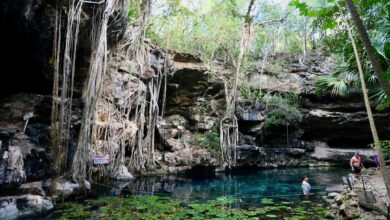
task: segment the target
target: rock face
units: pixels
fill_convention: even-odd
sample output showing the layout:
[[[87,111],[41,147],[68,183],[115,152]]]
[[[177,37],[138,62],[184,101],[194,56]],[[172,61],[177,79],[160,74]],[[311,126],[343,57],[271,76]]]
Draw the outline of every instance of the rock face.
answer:
[[[49,213],[53,209],[53,205],[51,201],[44,197],[37,195],[31,195],[27,194],[29,195],[25,195],[13,197],[0,197],[0,219],[13,219],[32,218],[41,216]]]
[[[191,115],[190,111],[192,108],[196,108],[196,103],[198,98],[202,97],[207,88],[207,74],[205,73],[206,69],[204,65],[200,59],[195,57],[191,54],[179,53],[175,53],[171,61],[171,73],[168,77],[167,92],[167,97],[170,97],[166,101],[167,110],[166,114],[169,115],[176,114],[188,116]]]
[[[47,97],[40,95],[36,95],[21,93],[0,100],[0,139],[2,143],[0,147],[0,163],[5,170],[9,169],[4,167],[12,161],[13,164],[16,160],[19,165],[20,170],[16,176],[20,176],[19,180],[23,182],[27,179],[35,180],[44,178],[49,176],[50,146],[51,142],[50,135],[50,127],[48,123],[50,122],[50,114],[46,115],[45,109],[51,108],[51,103],[46,101]],[[24,115],[29,112],[33,112],[33,117],[27,121],[23,120]],[[12,169],[16,172],[14,166]],[[22,132],[26,128],[24,133]]]
[[[238,147],[238,157],[237,166],[252,166],[263,167],[267,168],[267,167],[290,166],[308,166],[309,164],[308,156],[306,154],[306,150],[297,148],[269,148],[259,147],[252,145],[242,145]]]
[[[335,164],[347,166],[349,160],[355,151],[360,150],[365,157],[364,161],[368,163],[372,162],[372,152],[368,150],[368,144],[373,142],[364,105],[361,94],[355,92],[346,98],[330,96],[329,94],[319,95],[315,93],[315,77],[331,74],[334,65],[333,61],[325,56],[320,50],[313,50],[305,62],[300,62],[291,55],[285,57],[285,63],[277,63],[280,57],[276,59],[276,64],[268,64],[263,74],[253,74],[249,84],[257,88],[261,87],[263,91],[271,93],[279,92],[293,92],[299,95],[299,107],[303,115],[302,121],[296,126],[288,128],[289,136],[286,136],[286,127],[264,128],[263,122],[266,117],[264,111],[266,104],[258,101],[242,100],[238,103],[236,113],[239,120],[240,132],[244,133],[242,137],[248,135],[254,137],[254,143],[257,148],[247,149],[246,145],[253,145],[253,141],[248,142],[243,139],[239,142],[242,146],[238,149],[245,149],[245,155],[250,155],[250,164],[256,164],[260,166],[267,163],[267,158],[275,159],[269,162],[269,166],[288,165],[303,165],[320,163],[320,161],[330,162]],[[378,112],[374,111],[374,116],[379,134],[382,139],[389,139],[390,112]],[[298,153],[294,157],[290,157],[292,153],[287,153],[289,147],[305,149],[304,153]],[[268,149],[268,156],[262,158],[259,149]],[[278,69],[274,66],[278,64]]]
[[[156,137],[154,141],[157,150],[153,159],[161,171],[174,173],[190,170],[194,168],[221,167],[219,143],[219,121],[223,115],[225,107],[225,92],[222,80],[212,80],[207,68],[199,57],[190,54],[153,48],[146,63],[133,62],[126,54],[110,54],[110,61],[104,84],[104,102],[97,103],[99,111],[96,115],[96,126],[101,132],[96,145],[103,146],[110,143],[114,152],[124,149],[127,163],[131,153],[129,149],[130,139],[141,132],[155,130],[147,125],[141,130],[133,121],[140,109],[139,96],[148,97],[144,103],[150,102],[151,91],[148,86],[163,72],[167,74],[167,78],[161,82],[158,101],[160,110],[156,123]],[[372,142],[363,103],[359,93],[347,98],[336,98],[328,95],[318,96],[315,92],[315,77],[329,74],[334,66],[333,62],[319,50],[313,50],[303,62],[292,55],[279,55],[285,60],[268,65],[263,73],[254,72],[249,80],[251,86],[269,94],[291,92],[300,95],[299,106],[303,114],[303,121],[297,126],[265,128],[264,123],[266,116],[267,103],[256,97],[252,99],[238,99],[236,111],[240,133],[237,166],[275,167],[280,166],[308,166],[318,164],[322,161],[347,165],[350,157],[356,149],[366,149],[368,143]],[[49,60],[51,56],[55,10],[54,2],[46,0],[35,0],[19,1],[5,0],[0,5],[0,22],[10,34],[2,36],[0,51],[5,54],[16,51],[27,51],[18,58],[14,53],[0,63],[6,74],[0,75],[0,82],[10,82],[11,89],[1,93],[0,104],[0,187],[18,188],[22,183],[46,179],[50,176],[51,114],[52,99],[51,95],[52,77]],[[70,136],[76,140],[80,126],[83,104],[81,97],[87,75],[85,70],[90,61],[85,59],[90,51],[88,11],[82,17],[79,48],[76,56],[83,58],[77,61]],[[26,215],[17,205],[23,200],[46,201],[43,194],[33,187],[25,192],[36,191],[41,197],[30,198],[25,195],[4,201],[4,207],[17,207],[20,214],[12,214],[15,218]],[[381,138],[390,138],[390,112],[374,112]],[[55,187],[62,198],[71,198],[74,193],[79,193],[80,185],[64,181]],[[109,44],[114,44],[124,30],[125,18],[119,16],[115,27],[109,25]],[[117,179],[129,179],[133,178],[126,165],[120,164],[114,172]],[[120,141],[104,142],[103,137],[107,128],[112,131],[118,132]],[[42,205],[26,202],[31,209],[39,213],[51,209]],[[227,65],[217,64],[219,73],[224,77],[230,74],[231,70]],[[10,65],[15,59],[21,62],[14,75],[15,65]],[[69,143],[70,155],[73,153],[76,143]],[[32,117],[27,121],[24,116],[32,112]],[[362,155],[371,156],[370,151],[362,151]],[[141,134],[137,141],[147,141]],[[151,111],[147,106],[142,110],[146,112]],[[364,161],[369,161],[372,157],[364,157]],[[104,148],[94,149],[98,152]],[[62,5],[68,2],[60,1]]]
[[[264,111],[266,106],[265,103],[264,103],[257,101],[254,104],[253,101],[245,100],[239,100],[238,105],[236,110],[236,114],[238,119],[243,121],[260,122],[265,120],[264,115],[263,111]]]
[[[341,164],[348,165],[350,160],[356,151],[359,151],[363,162],[367,165],[371,165],[373,160],[374,153],[372,150],[366,149],[350,149],[330,148],[329,146],[325,146],[320,143],[315,144],[317,145],[314,152],[310,154],[310,158],[311,157],[317,160],[326,161]]]
[[[301,128],[305,130],[302,138],[309,140],[319,140],[327,143],[330,147],[347,148],[367,148],[367,145],[372,142],[372,138],[366,113],[360,96],[355,99],[351,96],[349,100],[342,100],[336,101],[332,104],[322,103],[318,103],[322,100],[315,100],[307,106],[304,102],[304,105],[307,109]],[[388,137],[390,117],[390,113],[386,112],[379,113],[374,111],[374,116],[380,137],[386,139]],[[343,109],[343,103],[345,104]]]
[[[33,92],[50,94],[52,86],[51,79],[52,79],[49,62],[52,51],[52,43],[54,27],[55,7],[54,2],[45,0],[41,1],[35,0],[18,1],[6,0],[1,2],[0,7],[0,23],[6,33],[0,37],[0,50],[4,57],[0,61],[0,65],[4,74],[0,75],[0,82],[7,82],[8,87],[3,85],[0,89],[0,94],[10,94],[20,92]],[[18,52],[23,50],[23,53]]]
[[[2,160],[0,160],[0,185],[9,186],[15,185],[19,185],[26,181],[26,175],[24,169],[24,163],[22,154],[19,147],[11,146],[7,148],[9,149],[8,150],[4,151],[2,156]]]
[[[384,203],[388,198],[383,181],[382,174],[373,168],[371,168],[362,170],[362,175],[364,177],[364,186],[363,182],[352,177],[347,178],[354,179],[352,191],[346,184],[340,192],[331,192],[322,198],[329,204],[330,208],[327,214],[327,217],[333,219],[386,219],[387,209]],[[378,210],[382,213],[376,211]]]

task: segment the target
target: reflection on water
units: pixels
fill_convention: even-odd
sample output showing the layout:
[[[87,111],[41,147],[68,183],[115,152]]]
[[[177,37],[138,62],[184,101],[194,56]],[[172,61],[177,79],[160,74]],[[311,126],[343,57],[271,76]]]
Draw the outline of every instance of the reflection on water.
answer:
[[[246,200],[257,201],[261,198],[267,197],[269,198],[293,201],[299,200],[301,192],[301,176],[305,175],[309,177],[309,182],[312,186],[312,194],[310,199],[320,199],[325,192],[325,187],[341,183],[341,176],[347,174],[348,170],[336,168],[279,168],[277,169],[264,169],[251,172],[247,172],[244,174],[230,174],[221,173],[212,177],[194,178],[183,176],[145,177],[128,182],[117,182],[115,187],[111,189],[111,193],[132,194],[142,195],[143,194],[166,195],[185,201],[188,200],[200,200],[215,199],[222,196],[238,198],[244,201]]]

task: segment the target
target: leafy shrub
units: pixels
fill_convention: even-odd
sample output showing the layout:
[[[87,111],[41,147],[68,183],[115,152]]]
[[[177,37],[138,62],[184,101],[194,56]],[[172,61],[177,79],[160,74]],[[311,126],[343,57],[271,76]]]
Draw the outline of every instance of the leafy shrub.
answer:
[[[250,99],[257,100],[261,99],[264,95],[260,90],[252,87],[243,87],[241,88],[240,89],[240,97],[242,97],[244,99]]]
[[[213,150],[218,150],[220,147],[220,137],[219,132],[215,131],[213,131],[203,134],[201,134],[199,140],[199,145],[208,149]]]
[[[268,96],[264,97],[264,101],[266,102],[267,106],[265,112],[266,118],[265,116],[264,126],[267,127],[277,126],[284,125],[292,125],[296,124],[300,122],[302,118],[302,114],[298,108],[297,101],[297,96],[293,94],[286,94],[284,95],[276,95]]]

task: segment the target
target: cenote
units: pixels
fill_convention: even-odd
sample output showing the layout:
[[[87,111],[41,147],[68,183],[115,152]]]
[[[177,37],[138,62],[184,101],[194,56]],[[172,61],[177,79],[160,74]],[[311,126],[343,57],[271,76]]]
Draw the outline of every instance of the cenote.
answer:
[[[207,175],[187,176],[183,175],[151,177],[142,177],[129,182],[117,182],[110,187],[94,184],[95,191],[97,195],[91,199],[75,202],[69,202],[58,204],[55,211],[50,218],[55,219],[252,219],[323,219],[327,210],[321,199],[326,192],[326,187],[339,184],[342,176],[349,172],[343,168],[323,168],[286,168],[251,170],[241,174],[235,173],[228,174],[220,173],[213,176]],[[301,194],[301,178],[304,175],[308,176],[312,188],[311,195],[305,198]]]

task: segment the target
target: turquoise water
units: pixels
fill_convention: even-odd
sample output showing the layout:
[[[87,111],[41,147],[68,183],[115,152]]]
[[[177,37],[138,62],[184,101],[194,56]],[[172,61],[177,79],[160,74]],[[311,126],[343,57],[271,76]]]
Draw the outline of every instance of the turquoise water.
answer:
[[[327,210],[321,199],[325,192],[327,186],[332,186],[341,182],[341,176],[348,174],[349,170],[333,168],[287,168],[252,170],[241,168],[239,173],[229,174],[224,173],[214,174],[210,173],[170,176],[141,178],[128,182],[116,182],[114,186],[106,186],[94,183],[94,191],[97,197],[91,197],[85,201],[67,202],[58,204],[53,213],[46,219],[181,219],[290,219],[323,219]],[[304,175],[309,177],[309,182],[312,186],[312,194],[308,197],[302,197],[301,192],[301,178]]]
[[[304,175],[308,176],[312,189],[309,200],[319,200],[325,193],[326,187],[342,183],[341,176],[348,174],[349,170],[337,168],[278,168],[276,169],[264,169],[247,171],[243,174],[223,174],[196,176],[176,176],[156,177],[142,178],[126,183],[116,183],[122,186],[122,190],[114,187],[109,190],[106,194],[135,194],[140,195],[144,194],[161,195],[165,195],[185,201],[215,199],[221,197],[236,198],[248,203],[252,203],[260,198],[271,198],[275,200],[294,201],[306,199],[299,195],[302,193],[301,186],[301,177]]]

